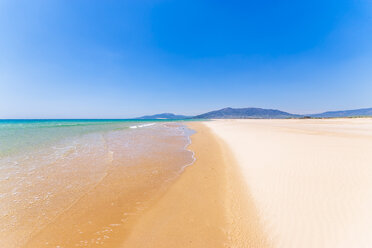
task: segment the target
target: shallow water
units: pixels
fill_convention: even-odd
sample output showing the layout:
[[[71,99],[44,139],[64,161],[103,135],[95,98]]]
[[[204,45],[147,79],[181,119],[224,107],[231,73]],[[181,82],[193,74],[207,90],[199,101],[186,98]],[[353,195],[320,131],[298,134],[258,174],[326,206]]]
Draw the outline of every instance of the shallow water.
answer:
[[[193,153],[185,149],[189,142],[190,130],[178,123],[99,120],[71,120],[65,121],[51,120],[47,121],[1,121],[0,129],[0,247],[102,247],[120,242],[120,237],[125,237],[127,217],[133,215],[146,208],[146,203],[179,175],[183,168],[193,162]]]

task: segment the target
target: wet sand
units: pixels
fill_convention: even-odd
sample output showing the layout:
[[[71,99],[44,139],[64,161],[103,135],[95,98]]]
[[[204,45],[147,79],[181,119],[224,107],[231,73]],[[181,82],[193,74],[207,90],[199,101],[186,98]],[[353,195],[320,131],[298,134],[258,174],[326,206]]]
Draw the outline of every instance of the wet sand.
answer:
[[[155,135],[151,130],[135,137],[160,146],[152,147],[144,153],[134,154],[132,150],[122,150],[122,145],[113,143],[108,148],[109,153],[96,154],[108,163],[97,173],[90,174],[90,169],[96,158],[87,159],[83,156],[67,165],[61,162],[61,166],[55,164],[37,172],[44,179],[43,184],[35,183],[35,192],[48,191],[52,185],[56,185],[50,199],[40,199],[37,204],[26,205],[19,203],[11,214],[18,217],[12,230],[8,224],[3,228],[8,228],[9,233],[0,233],[0,243],[5,247],[40,248],[101,247],[214,247],[265,247],[266,242],[257,216],[257,212],[235,162],[226,145],[214,136],[203,123],[186,123],[198,133],[191,136],[192,144],[187,148],[194,152],[197,161],[180,172],[180,166],[191,162],[190,151],[184,151],[185,140],[179,136]],[[79,188],[74,184],[90,179],[93,175],[100,178],[94,185],[88,184]],[[72,195],[64,188],[75,188],[76,194]],[[120,132],[112,135],[112,143],[119,138]],[[144,144],[141,140],[133,140],[134,144]],[[138,149],[143,149],[143,145],[139,145]]]
[[[117,131],[105,134],[104,139],[105,146],[100,146],[89,153],[78,152],[76,157],[59,161],[59,163],[47,164],[25,179],[41,178],[43,181],[31,181],[29,188],[19,184],[17,194],[11,195],[14,200],[8,201],[12,208],[4,204],[0,206],[0,210],[6,210],[6,215],[1,215],[0,247],[15,248],[20,247],[25,248],[58,247],[62,248],[79,247],[119,247],[129,235],[140,216],[149,209],[166,190],[180,175],[180,170],[187,164],[193,161],[192,153],[183,148],[188,144],[187,139],[180,130],[181,126],[177,124],[164,124],[152,127],[136,130],[135,135],[128,136],[128,132]],[[44,191],[54,192],[46,197],[41,196]],[[36,199],[29,203],[28,195]],[[8,186],[3,181],[0,186]],[[129,139],[131,143],[124,143]],[[100,168],[97,174],[96,167]],[[14,177],[21,175],[17,173]]]
[[[177,172],[172,180],[168,180],[170,173],[174,173],[171,165],[180,162],[180,155],[163,151],[155,156],[162,159],[154,160],[154,154],[148,157],[144,157],[129,167],[112,166],[105,177],[92,189],[59,215],[50,223],[32,236],[22,247],[26,248],[47,247],[144,247],[170,248],[177,247],[268,247],[261,227],[256,208],[235,161],[228,148],[220,139],[216,138],[203,123],[189,123],[188,126],[198,132],[191,137],[193,143],[187,148],[195,152],[196,162],[187,168],[180,174]]]
[[[143,160],[128,168],[112,167],[100,183],[86,193],[68,208],[62,212],[51,222],[38,232],[33,234],[31,239],[22,247],[27,248],[52,247],[118,247],[131,231],[136,220],[150,207],[169,185],[171,181],[168,182],[171,172],[164,168],[164,162],[170,164],[173,162],[171,158],[156,162],[144,158]]]
[[[228,145],[237,161],[256,207],[259,219],[267,239],[272,247],[286,248],[311,247],[323,248],[344,247],[372,247],[372,119],[365,118],[361,119],[282,120],[218,120],[205,123],[212,131]]]
[[[133,226],[132,231],[121,247],[155,247],[159,248],[188,247],[267,247],[265,237],[260,226],[256,209],[233,158],[227,146],[213,135],[203,123],[191,123],[187,125],[198,132],[192,136],[192,143],[189,149],[195,152],[196,162],[187,168],[180,177],[167,191]]]

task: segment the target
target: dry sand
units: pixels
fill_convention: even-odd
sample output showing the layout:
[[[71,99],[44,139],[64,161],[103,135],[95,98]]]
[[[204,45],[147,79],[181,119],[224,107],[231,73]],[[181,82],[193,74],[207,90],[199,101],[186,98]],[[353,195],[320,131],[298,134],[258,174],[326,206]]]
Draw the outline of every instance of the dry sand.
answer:
[[[257,210],[257,215],[267,239],[272,247],[298,248],[315,247],[338,247],[372,247],[372,119],[330,119],[328,120],[224,120],[205,122],[208,127],[230,147],[240,167]]]

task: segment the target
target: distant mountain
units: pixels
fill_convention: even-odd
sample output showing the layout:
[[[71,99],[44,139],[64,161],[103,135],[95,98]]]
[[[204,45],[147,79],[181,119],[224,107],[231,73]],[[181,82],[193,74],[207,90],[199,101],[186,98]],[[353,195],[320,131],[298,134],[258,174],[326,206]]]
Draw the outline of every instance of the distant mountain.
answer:
[[[263,119],[277,119],[292,118],[296,118],[303,117],[300,115],[292,114],[278,110],[273,109],[251,108],[225,108],[219,110],[213,111],[193,117],[193,118],[204,119],[245,119],[252,118]]]
[[[312,117],[328,118],[333,117],[348,117],[367,116],[372,116],[372,108],[366,108],[362,109],[351,110],[335,111],[330,111],[318,114],[312,114],[308,116]]]
[[[330,111],[322,113],[317,114],[301,115],[293,114],[286,112],[278,110],[273,109],[251,108],[226,108],[218,110],[209,112],[192,117],[191,116],[177,115],[170,113],[166,113],[144,116],[136,119],[169,119],[173,120],[182,119],[191,119],[189,118],[198,119],[275,119],[298,118],[308,117],[321,118],[344,117],[372,116],[372,108],[358,109],[354,110],[334,111]]]
[[[135,119],[187,119],[192,117],[181,115],[176,115],[172,113],[164,113],[160,114],[150,115],[140,117]]]

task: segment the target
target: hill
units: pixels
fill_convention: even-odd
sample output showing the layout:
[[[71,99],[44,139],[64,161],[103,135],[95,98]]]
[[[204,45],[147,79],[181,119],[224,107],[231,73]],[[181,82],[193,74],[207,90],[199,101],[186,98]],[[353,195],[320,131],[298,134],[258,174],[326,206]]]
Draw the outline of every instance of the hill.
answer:
[[[282,111],[273,109],[251,108],[225,108],[219,110],[213,111],[193,117],[193,118],[204,119],[244,119],[248,118],[269,119],[277,119],[292,118],[296,118],[303,117],[300,115],[292,114]]]
[[[372,116],[372,108],[365,108],[363,109],[350,110],[336,111],[330,111],[322,113],[309,115],[311,117],[329,118],[332,117],[349,117],[368,116]]]

